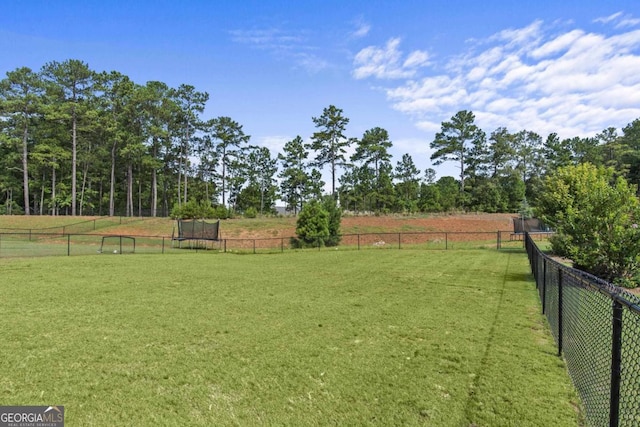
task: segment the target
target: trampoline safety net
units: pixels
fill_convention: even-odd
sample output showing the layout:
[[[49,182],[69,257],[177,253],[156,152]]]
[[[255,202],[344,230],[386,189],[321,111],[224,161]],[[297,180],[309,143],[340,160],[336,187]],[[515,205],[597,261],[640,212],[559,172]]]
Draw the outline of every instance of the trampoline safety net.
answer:
[[[218,240],[219,224],[219,220],[215,222],[207,222],[203,220],[178,220],[178,234],[177,239],[182,240]]]

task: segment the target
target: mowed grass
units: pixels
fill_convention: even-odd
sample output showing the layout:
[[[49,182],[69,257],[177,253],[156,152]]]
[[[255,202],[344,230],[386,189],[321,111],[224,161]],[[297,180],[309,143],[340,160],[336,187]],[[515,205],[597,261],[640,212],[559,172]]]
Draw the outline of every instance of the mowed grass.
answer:
[[[286,425],[573,426],[580,425],[576,395],[544,323],[524,254],[485,250],[445,251],[401,250],[348,252],[314,251],[270,255],[242,256],[228,254],[148,255],[1,260],[0,399],[3,405],[64,405],[68,425]]]

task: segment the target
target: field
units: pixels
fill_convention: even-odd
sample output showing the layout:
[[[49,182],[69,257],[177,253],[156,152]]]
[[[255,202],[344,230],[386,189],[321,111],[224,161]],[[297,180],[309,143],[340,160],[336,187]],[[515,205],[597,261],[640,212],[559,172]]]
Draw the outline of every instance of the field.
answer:
[[[341,234],[412,232],[494,232],[501,230],[513,230],[512,219],[515,214],[462,214],[456,215],[405,216],[343,216],[341,226]],[[0,233],[18,230],[27,231],[60,232],[64,226],[69,233],[124,234],[136,236],[160,236],[171,237],[176,221],[166,218],[85,217],[13,216],[0,216]],[[230,239],[241,238],[278,238],[295,236],[296,217],[275,217],[250,219],[240,218],[221,221],[221,237]]]
[[[68,425],[292,425],[569,426],[580,425],[577,398],[542,317],[524,253],[489,250],[407,251],[305,251],[263,256],[242,256],[210,253],[108,257],[86,256],[0,260],[3,277],[0,293],[3,326],[0,330],[0,393],[4,405],[64,405]]]
[[[171,238],[174,232],[175,221],[165,218],[85,217],[40,217],[0,216],[0,258],[72,255],[86,255],[100,253],[142,253],[174,253]],[[340,250],[410,248],[431,249],[496,248],[500,239],[502,248],[522,248],[522,242],[510,241],[513,214],[470,214],[465,215],[399,216],[345,216],[342,221]],[[257,253],[278,253],[290,248],[290,237],[295,235],[296,218],[291,217],[222,220],[220,228],[220,242],[206,242],[206,248],[224,252]],[[135,237],[135,247],[121,247],[115,238],[101,239],[106,235]],[[134,241],[128,238],[122,241],[128,246]],[[188,248],[194,242],[185,242]],[[194,245],[202,247],[203,241]],[[498,240],[498,230],[502,236]]]

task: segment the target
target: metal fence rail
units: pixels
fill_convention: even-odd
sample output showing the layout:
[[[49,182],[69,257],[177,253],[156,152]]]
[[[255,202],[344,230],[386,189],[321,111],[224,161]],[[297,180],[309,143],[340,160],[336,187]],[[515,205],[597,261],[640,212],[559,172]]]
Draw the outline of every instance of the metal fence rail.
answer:
[[[591,426],[640,426],[640,298],[594,276],[567,266],[545,255],[536,245],[531,236],[526,235],[525,245],[542,304],[542,310],[545,314],[558,347],[558,354],[564,356],[570,376],[581,398],[587,423]]]

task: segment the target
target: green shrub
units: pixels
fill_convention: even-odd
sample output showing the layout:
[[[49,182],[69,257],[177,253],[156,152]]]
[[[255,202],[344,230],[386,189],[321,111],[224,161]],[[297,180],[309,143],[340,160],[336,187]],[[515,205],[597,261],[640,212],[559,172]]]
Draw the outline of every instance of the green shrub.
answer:
[[[574,266],[611,282],[630,287],[637,287],[640,270],[640,230],[637,223],[640,219],[640,204],[636,195],[636,188],[630,185],[621,177],[614,179],[612,169],[598,168],[590,164],[559,168],[555,173],[545,179],[543,191],[538,201],[538,207],[541,219],[555,229],[557,234],[552,240],[552,249],[558,254],[569,258],[574,262]]]
[[[297,248],[310,247],[315,247],[324,246],[330,236],[329,219],[330,216],[322,203],[317,200],[312,200],[304,205],[298,217],[297,221],[296,232],[297,238],[292,239],[292,245]]]
[[[325,246],[338,246],[341,240],[340,228],[342,212],[341,208],[337,204],[335,198],[331,196],[326,196],[323,200],[323,206],[328,214],[328,223],[329,235],[325,241]]]
[[[175,205],[171,212],[171,218],[192,219],[201,219],[222,218],[218,215],[220,206],[215,208],[212,206],[210,201],[202,201],[190,200],[185,204],[179,205]],[[227,210],[223,207],[224,211]]]
[[[256,209],[253,207],[248,207],[244,212],[244,217],[247,218],[256,218],[258,213]]]

